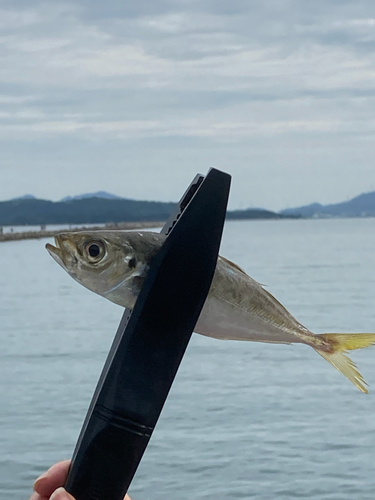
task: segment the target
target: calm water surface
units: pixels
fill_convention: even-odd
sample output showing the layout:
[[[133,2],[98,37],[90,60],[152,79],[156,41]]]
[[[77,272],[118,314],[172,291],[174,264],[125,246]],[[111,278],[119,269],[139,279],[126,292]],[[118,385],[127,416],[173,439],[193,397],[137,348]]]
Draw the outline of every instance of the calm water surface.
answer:
[[[149,446],[130,490],[132,500],[170,500],[278,499],[374,500],[375,496],[375,349],[354,352],[353,357],[370,386],[370,395],[363,395],[309,347],[219,341],[194,335]],[[77,285],[44,251],[46,241],[27,240],[0,243],[0,500],[28,499],[34,478],[53,463],[71,455],[95,386],[123,310]],[[237,262],[253,277],[264,284],[303,323],[315,332],[340,332],[375,331],[375,219],[349,219],[343,220],[269,221],[228,222],[220,253]]]

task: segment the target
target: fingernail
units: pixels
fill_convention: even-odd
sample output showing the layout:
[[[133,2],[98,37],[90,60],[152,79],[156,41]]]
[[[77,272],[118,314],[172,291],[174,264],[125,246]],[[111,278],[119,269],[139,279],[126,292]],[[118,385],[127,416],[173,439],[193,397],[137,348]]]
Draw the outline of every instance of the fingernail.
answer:
[[[50,500],[67,500],[70,498],[71,498],[63,487],[60,487],[51,495]]]
[[[59,487],[52,495],[49,500],[74,500],[74,499],[63,487]]]
[[[46,478],[48,477],[48,471],[46,471],[37,478],[34,483],[34,491],[35,489],[40,483],[42,481]]]

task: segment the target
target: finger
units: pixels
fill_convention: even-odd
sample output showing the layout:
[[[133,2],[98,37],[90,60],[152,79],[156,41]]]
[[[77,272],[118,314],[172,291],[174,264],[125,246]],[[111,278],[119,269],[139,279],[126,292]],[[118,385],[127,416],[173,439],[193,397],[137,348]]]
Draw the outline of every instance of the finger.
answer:
[[[37,479],[34,484],[35,493],[31,496],[30,500],[44,500],[44,498],[52,496],[49,500],[74,500],[74,498],[64,490],[61,486],[65,484],[70,465],[71,460],[67,460],[55,464],[38,478]],[[123,500],[131,500],[127,493]],[[55,491],[57,487],[59,489]]]
[[[59,488],[50,498],[50,500],[75,500],[70,494],[66,493],[66,492],[63,488]],[[34,492],[30,498],[29,500],[47,500],[47,497],[42,498],[38,493]],[[128,497],[127,493],[123,500],[131,500],[129,496]],[[60,495],[61,496],[56,496],[56,494]]]
[[[54,465],[44,473],[35,481],[34,485],[34,489],[41,497],[45,497],[49,498],[56,489],[64,485],[66,480],[70,464],[70,460],[66,460],[58,463]]]
[[[41,499],[40,495],[35,492],[31,495],[31,496],[29,500],[41,500]]]
[[[60,487],[54,492],[50,498],[50,500],[75,500],[73,496],[66,492],[66,490],[62,487]]]

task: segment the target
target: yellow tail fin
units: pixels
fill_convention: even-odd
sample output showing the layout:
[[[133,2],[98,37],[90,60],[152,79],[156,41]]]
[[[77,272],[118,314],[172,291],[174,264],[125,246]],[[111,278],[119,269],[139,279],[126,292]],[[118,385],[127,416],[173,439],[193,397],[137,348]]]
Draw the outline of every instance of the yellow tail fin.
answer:
[[[375,343],[375,334],[362,333],[352,334],[321,334],[317,336],[321,338],[333,349],[330,352],[316,348],[315,349],[321,356],[329,362],[339,371],[345,376],[361,391],[365,393],[369,393],[366,387],[368,385],[365,381],[354,363],[349,357],[345,355],[346,351],[369,347]]]

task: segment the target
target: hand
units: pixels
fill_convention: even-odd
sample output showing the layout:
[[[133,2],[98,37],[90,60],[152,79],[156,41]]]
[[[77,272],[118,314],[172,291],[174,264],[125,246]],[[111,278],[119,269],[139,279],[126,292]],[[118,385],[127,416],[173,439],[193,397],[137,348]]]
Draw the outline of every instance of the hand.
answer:
[[[34,492],[30,498],[30,500],[75,500],[73,496],[66,492],[66,490],[62,487],[65,483],[70,465],[70,460],[65,460],[54,465],[44,473],[35,481],[34,488]],[[131,500],[127,494],[123,500]]]

